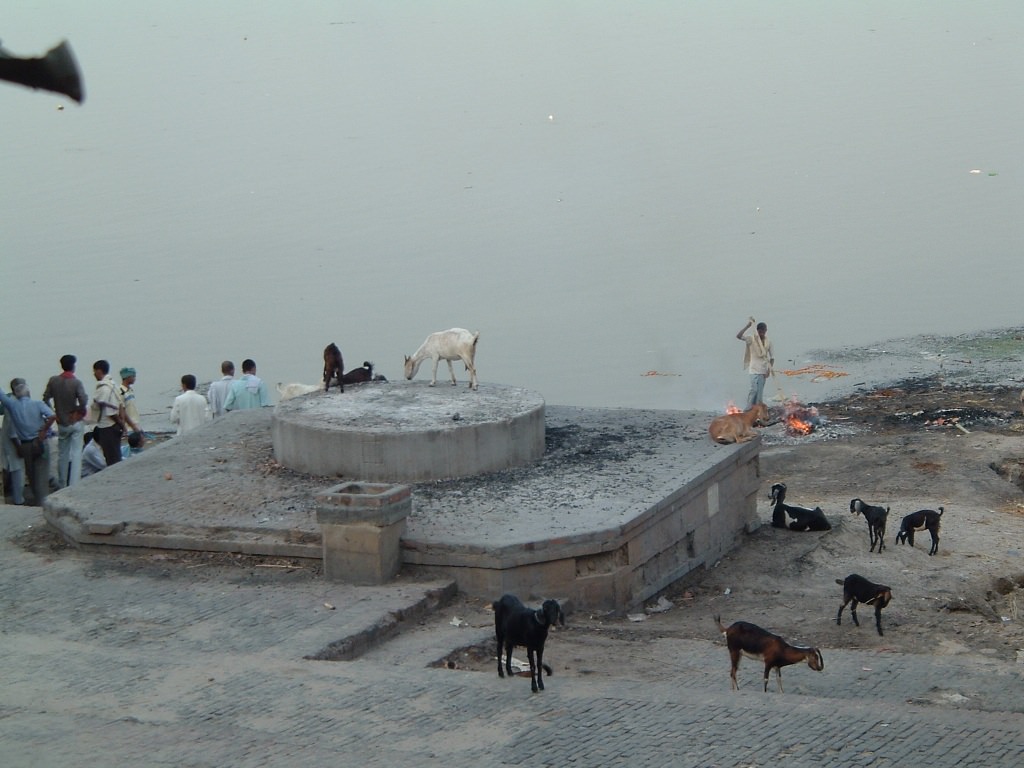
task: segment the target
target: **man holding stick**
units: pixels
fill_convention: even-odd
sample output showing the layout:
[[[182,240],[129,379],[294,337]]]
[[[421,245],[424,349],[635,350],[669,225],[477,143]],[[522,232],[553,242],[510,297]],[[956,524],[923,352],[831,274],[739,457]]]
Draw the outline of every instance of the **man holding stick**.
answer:
[[[774,361],[774,352],[772,342],[767,336],[767,326],[764,322],[756,323],[756,333],[744,336],[748,329],[755,324],[754,318],[750,317],[748,323],[736,334],[736,338],[745,343],[744,366],[750,376],[750,389],[748,395],[746,408],[749,409],[756,404],[764,402],[763,397],[765,381],[772,372]]]

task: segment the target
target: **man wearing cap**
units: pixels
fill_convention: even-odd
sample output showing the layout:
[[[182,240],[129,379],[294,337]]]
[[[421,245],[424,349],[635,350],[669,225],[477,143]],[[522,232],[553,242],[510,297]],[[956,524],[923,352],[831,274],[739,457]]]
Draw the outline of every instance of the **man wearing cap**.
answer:
[[[97,360],[92,367],[97,384],[90,407],[91,421],[96,425],[93,431],[94,438],[103,451],[108,466],[121,461],[120,443],[124,433],[125,413],[124,404],[120,394],[120,388],[109,375],[110,365],[107,360]]]
[[[51,405],[55,412],[58,426],[58,487],[62,488],[76,484],[81,477],[84,425],[82,421],[87,414],[88,397],[83,384],[75,375],[76,359],[74,355],[66,354],[59,359],[63,373],[50,377],[43,394],[43,401]]]
[[[56,418],[54,412],[44,402],[31,399],[29,389],[24,379],[16,378],[11,381],[12,396],[0,391],[0,402],[6,417],[11,420],[10,440],[24,463],[24,474],[19,477],[17,470],[12,472],[12,492],[14,504],[25,504],[24,493],[25,477],[27,476],[33,493],[35,506],[42,506],[49,491],[49,455],[46,443],[47,433]]]
[[[125,412],[126,428],[140,435],[140,439],[144,444],[144,434],[140,424],[140,420],[134,394],[133,385],[136,379],[136,370],[131,367],[125,367],[120,370],[120,377],[122,381],[119,391],[124,405]]]

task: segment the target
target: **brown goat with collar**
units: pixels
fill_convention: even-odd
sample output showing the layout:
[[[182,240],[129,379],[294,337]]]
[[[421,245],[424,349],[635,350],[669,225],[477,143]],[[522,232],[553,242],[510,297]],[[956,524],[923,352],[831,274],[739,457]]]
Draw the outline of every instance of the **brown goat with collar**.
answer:
[[[764,664],[764,691],[766,692],[771,669],[775,668],[779,692],[783,692],[781,680],[781,667],[805,661],[812,670],[819,671],[824,670],[824,662],[820,650],[814,647],[789,645],[783,638],[751,623],[740,621],[734,623],[728,627],[723,626],[718,615],[713,618],[719,630],[725,636],[731,660],[731,672],[732,690],[738,690],[737,669],[742,654],[763,660]]]

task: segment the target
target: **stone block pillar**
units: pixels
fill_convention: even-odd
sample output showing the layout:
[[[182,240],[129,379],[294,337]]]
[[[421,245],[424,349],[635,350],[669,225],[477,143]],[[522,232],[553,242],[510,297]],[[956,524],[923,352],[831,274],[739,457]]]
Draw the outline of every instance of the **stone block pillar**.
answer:
[[[322,532],[324,573],[326,580],[356,584],[379,584],[387,582],[397,574],[401,566],[400,540],[405,530],[406,519],[411,511],[411,487],[404,485],[360,482],[344,482],[316,495],[317,517]]]

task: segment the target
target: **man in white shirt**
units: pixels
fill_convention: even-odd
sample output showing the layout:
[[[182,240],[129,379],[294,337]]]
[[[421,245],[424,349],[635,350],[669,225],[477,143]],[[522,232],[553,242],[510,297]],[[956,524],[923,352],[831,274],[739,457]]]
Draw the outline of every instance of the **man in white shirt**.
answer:
[[[178,424],[177,437],[185,434],[204,424],[209,418],[209,405],[206,398],[195,391],[196,385],[196,377],[191,374],[185,374],[181,379],[183,393],[176,397],[171,410],[170,418],[171,424]]]
[[[233,362],[229,361],[224,361],[221,365],[222,379],[211,383],[207,394],[210,410],[213,418],[224,416],[226,412],[224,408],[224,405],[234,380],[235,368]]]
[[[746,325],[736,334],[736,338],[745,342],[744,366],[750,377],[750,388],[747,401],[748,410],[756,404],[763,403],[764,386],[767,378],[772,372],[774,361],[774,350],[772,342],[767,336],[767,326],[764,322],[756,323],[755,333],[745,337],[746,331],[755,323],[753,316]]]

